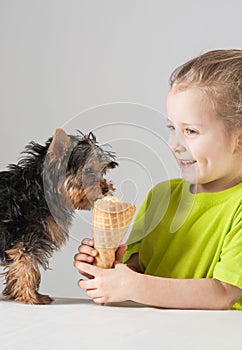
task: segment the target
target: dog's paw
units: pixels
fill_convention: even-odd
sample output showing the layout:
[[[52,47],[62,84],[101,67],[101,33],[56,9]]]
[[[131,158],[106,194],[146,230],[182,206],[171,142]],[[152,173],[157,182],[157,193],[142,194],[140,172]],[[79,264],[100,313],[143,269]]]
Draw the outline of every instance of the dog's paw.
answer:
[[[47,295],[44,295],[37,293],[36,294],[34,297],[33,295],[29,296],[24,295],[12,297],[15,301],[25,304],[34,305],[47,305],[53,302],[53,299]],[[10,297],[11,299],[11,296]]]
[[[43,295],[38,293],[37,298],[38,302],[36,304],[48,305],[49,304],[53,302],[53,300],[50,296],[46,295]]]

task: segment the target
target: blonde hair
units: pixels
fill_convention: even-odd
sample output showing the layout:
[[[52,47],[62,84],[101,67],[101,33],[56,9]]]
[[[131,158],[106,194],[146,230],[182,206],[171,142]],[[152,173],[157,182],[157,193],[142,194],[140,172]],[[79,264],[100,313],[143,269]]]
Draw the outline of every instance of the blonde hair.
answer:
[[[242,126],[242,50],[214,50],[205,53],[191,60],[175,69],[171,75],[170,80],[170,86],[175,92],[184,90],[193,87],[197,87],[206,93],[210,100],[218,117],[222,118],[228,130],[233,130]]]

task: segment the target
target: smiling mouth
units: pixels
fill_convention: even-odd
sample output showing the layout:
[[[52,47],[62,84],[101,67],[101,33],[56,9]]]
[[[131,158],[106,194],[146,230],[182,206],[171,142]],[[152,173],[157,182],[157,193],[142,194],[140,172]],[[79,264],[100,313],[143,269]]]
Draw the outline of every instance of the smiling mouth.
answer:
[[[186,160],[178,159],[179,166],[182,168],[188,168],[195,164],[197,162],[194,160]]]

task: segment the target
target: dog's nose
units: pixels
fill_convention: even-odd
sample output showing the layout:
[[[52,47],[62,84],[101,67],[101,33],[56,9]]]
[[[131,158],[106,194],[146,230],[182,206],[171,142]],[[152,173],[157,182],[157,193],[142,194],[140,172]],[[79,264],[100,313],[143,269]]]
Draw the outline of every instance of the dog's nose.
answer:
[[[104,187],[103,189],[102,187],[102,194],[104,194],[108,192],[109,191],[108,187]]]

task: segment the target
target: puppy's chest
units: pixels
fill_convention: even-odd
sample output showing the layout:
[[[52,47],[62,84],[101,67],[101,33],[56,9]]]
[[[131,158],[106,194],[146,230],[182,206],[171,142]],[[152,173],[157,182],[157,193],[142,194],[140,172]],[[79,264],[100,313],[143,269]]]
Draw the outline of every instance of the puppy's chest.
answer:
[[[65,244],[68,238],[68,233],[66,230],[56,223],[56,221],[51,217],[50,217],[46,219],[45,220],[43,223],[45,230],[45,231],[49,238],[54,244],[56,247],[56,249],[60,249],[63,244]]]

